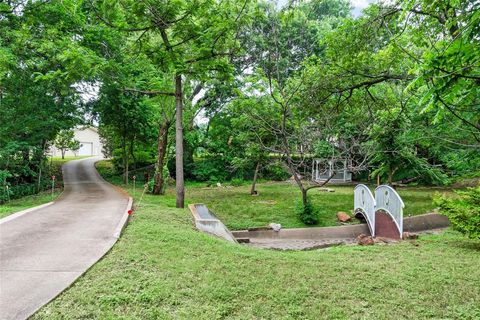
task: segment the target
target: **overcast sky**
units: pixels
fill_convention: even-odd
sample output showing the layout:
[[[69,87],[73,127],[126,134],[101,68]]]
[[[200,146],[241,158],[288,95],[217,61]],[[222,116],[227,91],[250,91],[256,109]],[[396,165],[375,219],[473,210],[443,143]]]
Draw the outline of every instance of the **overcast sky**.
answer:
[[[350,0],[352,4],[353,7],[352,12],[353,16],[358,17],[361,13],[361,11],[365,8],[371,3],[375,2],[375,0]]]
[[[358,17],[361,13],[361,11],[365,8],[371,3],[375,2],[377,0],[350,0],[350,3],[351,1],[353,7],[352,11],[352,15],[355,17]],[[276,0],[278,6],[280,7],[288,3],[288,0]]]

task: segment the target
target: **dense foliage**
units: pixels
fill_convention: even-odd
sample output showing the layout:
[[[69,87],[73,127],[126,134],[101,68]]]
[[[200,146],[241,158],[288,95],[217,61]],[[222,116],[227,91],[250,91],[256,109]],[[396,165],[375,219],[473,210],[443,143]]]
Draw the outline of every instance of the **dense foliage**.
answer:
[[[480,239],[480,187],[470,188],[464,191],[457,191],[458,195],[458,198],[454,198],[442,197],[437,199],[437,203],[440,207],[442,213],[448,216],[453,228],[473,239]]]
[[[46,154],[59,133],[85,123],[98,124],[107,155],[112,157],[125,182],[146,171],[153,194],[163,194],[167,180],[176,179],[177,207],[184,204],[183,179],[204,181],[209,184],[234,179],[252,180],[252,195],[258,178],[293,179],[301,191],[304,207],[308,202],[307,191],[321,185],[310,180],[312,158],[320,158],[326,161],[346,161],[354,177],[393,185],[402,183],[445,184],[466,177],[478,177],[480,170],[480,82],[479,5],[477,1],[388,1],[371,4],[359,17],[352,17],[350,1],[342,0],[295,1],[284,4],[261,0],[231,1],[156,1],[107,0],[41,1],[12,0],[0,3],[0,175],[2,187],[24,184],[41,184],[47,168]]]

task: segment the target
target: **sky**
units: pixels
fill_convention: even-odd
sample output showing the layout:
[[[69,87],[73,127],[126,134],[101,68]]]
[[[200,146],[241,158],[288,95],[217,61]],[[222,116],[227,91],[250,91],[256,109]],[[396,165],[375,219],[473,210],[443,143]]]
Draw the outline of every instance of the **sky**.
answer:
[[[377,0],[349,0],[352,4],[353,9],[352,10],[352,16],[357,17],[361,15],[361,11],[365,8],[371,3],[375,2]],[[289,0],[276,0],[277,6],[281,7],[286,4],[287,4]]]
[[[375,2],[375,0],[350,0],[352,4],[353,8],[352,10],[352,14],[354,17],[358,17],[361,13],[361,11],[365,8],[371,3]]]

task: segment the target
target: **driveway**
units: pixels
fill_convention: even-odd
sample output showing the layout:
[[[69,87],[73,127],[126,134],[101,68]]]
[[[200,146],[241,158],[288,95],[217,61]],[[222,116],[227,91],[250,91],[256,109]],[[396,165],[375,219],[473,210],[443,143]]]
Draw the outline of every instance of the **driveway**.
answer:
[[[117,240],[114,234],[122,223],[128,202],[128,197],[120,192],[111,185],[102,180],[95,169],[94,164],[100,158],[89,158],[67,162],[63,168],[65,191],[54,204],[29,212],[14,218],[0,220],[0,319],[25,319],[64,290],[107,252]]]

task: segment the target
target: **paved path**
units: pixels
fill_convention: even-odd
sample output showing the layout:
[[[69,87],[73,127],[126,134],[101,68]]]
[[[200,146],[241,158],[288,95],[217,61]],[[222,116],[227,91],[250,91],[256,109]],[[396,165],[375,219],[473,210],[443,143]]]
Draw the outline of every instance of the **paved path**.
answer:
[[[55,203],[49,206],[35,210],[8,221],[0,221],[0,319],[25,319],[65,289],[109,250],[115,242],[114,232],[121,221],[127,206],[128,198],[100,178],[94,167],[94,163],[99,158],[89,158],[69,162],[63,166],[65,191]]]
[[[287,250],[306,250],[321,249],[329,247],[347,244],[352,244],[356,243],[356,239],[327,239],[323,240],[301,239],[277,239],[260,238],[256,239],[250,239],[250,242],[244,244],[249,246],[266,249]]]

